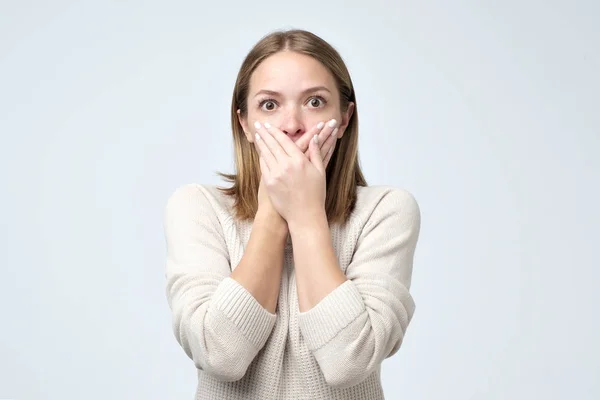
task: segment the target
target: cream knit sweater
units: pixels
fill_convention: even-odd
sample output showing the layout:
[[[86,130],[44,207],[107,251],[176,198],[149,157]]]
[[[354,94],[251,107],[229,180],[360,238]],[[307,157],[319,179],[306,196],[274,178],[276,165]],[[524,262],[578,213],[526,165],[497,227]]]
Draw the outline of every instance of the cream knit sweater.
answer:
[[[381,362],[398,351],[415,309],[414,303],[409,291],[415,250],[420,228],[420,211],[414,197],[404,189],[380,186],[358,187],[357,207],[345,225],[331,225],[331,239],[340,264],[348,279],[307,312],[299,312],[295,280],[292,247],[289,237],[285,248],[284,265],[276,314],[272,314],[261,306],[247,290],[229,276],[241,259],[252,229],[252,223],[232,219],[232,200],[210,185],[189,184],[177,188],[167,201],[164,223],[167,246],[166,278],[167,296],[173,319],[173,329],[178,342],[197,368],[198,380],[196,399],[317,400],[347,399],[366,400],[384,399],[380,378]]]

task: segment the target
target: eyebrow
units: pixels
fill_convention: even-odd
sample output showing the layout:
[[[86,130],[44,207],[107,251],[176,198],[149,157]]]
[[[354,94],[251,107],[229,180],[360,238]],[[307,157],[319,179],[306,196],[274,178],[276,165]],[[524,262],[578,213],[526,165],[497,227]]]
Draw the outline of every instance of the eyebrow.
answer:
[[[329,89],[327,87],[323,86],[316,86],[304,90],[301,94],[304,95],[315,92],[320,91],[326,91],[330,93],[331,93]],[[253,96],[255,97],[259,96],[257,95],[265,94],[273,96],[279,96],[280,94],[281,93],[275,91],[264,89],[259,91]]]

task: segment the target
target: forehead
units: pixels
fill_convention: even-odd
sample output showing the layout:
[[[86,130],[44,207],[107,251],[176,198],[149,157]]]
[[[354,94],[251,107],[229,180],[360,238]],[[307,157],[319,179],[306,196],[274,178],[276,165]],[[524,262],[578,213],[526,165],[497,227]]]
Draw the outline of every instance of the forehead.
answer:
[[[280,91],[287,90],[292,91],[296,89],[300,91],[308,87],[317,86],[325,86],[333,92],[336,88],[334,79],[330,72],[317,60],[312,57],[306,55],[288,51],[284,51],[275,54],[265,59],[256,69],[252,75],[250,81],[250,92],[253,93],[263,89]]]

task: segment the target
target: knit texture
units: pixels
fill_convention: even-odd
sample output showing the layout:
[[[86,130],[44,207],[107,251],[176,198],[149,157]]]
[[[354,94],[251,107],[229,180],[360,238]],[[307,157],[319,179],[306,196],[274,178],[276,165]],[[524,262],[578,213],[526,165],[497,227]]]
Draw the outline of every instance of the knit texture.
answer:
[[[233,200],[211,185],[188,184],[177,188],[167,201],[164,220],[167,249],[166,274],[166,289],[176,340],[196,366],[198,379],[195,399],[318,400],[346,399],[361,400],[384,399],[380,376],[381,362],[398,352],[415,309],[410,289],[414,255],[420,228],[420,210],[413,196],[405,190],[386,186],[358,187],[356,209],[345,224],[332,224],[330,228],[332,243],[340,265],[348,279],[307,312],[299,312],[293,258],[293,247],[289,237],[284,249],[284,263],[276,314],[270,313],[240,284],[229,276],[239,263],[252,230],[252,221],[238,221],[233,218]]]

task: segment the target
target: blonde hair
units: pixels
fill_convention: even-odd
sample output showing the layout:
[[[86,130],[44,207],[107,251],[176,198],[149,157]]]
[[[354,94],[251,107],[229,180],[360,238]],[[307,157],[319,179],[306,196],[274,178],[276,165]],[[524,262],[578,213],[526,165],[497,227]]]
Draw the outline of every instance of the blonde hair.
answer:
[[[231,106],[231,120],[235,154],[234,154],[236,174],[216,173],[232,184],[228,188],[218,188],[225,194],[233,197],[234,203],[235,217],[242,220],[254,219],[258,208],[258,191],[261,173],[258,155],[252,143],[248,141],[239,122],[237,110],[239,109],[242,117],[246,117],[248,109],[247,100],[251,76],[260,63],[271,55],[283,51],[291,51],[313,57],[328,69],[335,79],[339,93],[342,112],[346,111],[351,101],[355,107],[345,132],[339,141],[327,167],[326,174],[326,192],[325,212],[330,223],[344,223],[352,212],[356,204],[357,186],[368,186],[359,165],[358,148],[358,115],[354,90],[350,75],[344,62],[338,52],[327,42],[311,32],[300,30],[274,31],[262,38],[250,51],[241,65],[234,88]]]

